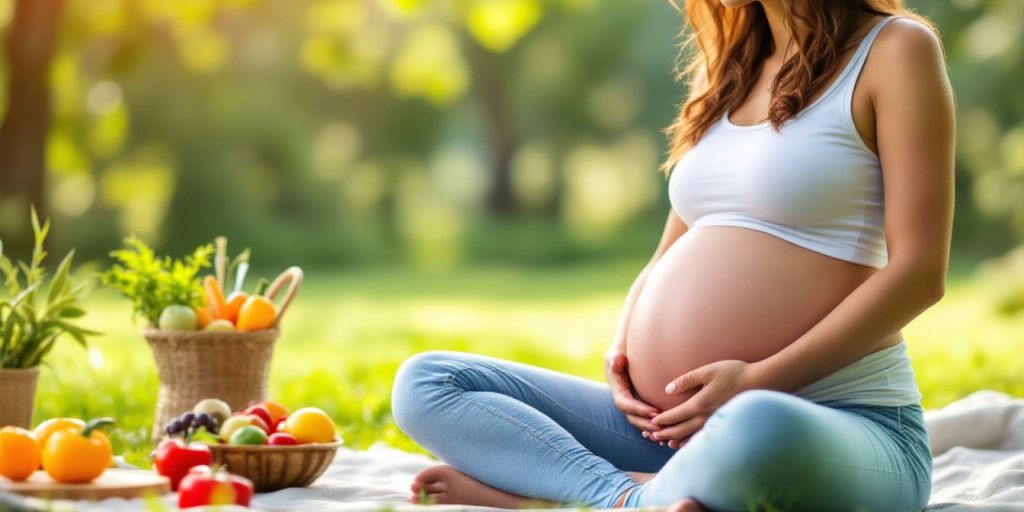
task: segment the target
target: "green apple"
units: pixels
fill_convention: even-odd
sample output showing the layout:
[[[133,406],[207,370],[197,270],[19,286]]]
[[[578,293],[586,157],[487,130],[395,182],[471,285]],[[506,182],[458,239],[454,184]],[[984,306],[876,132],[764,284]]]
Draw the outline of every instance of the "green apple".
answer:
[[[165,330],[180,330],[187,331],[196,329],[198,324],[197,316],[191,307],[180,305],[172,305],[166,307],[161,313],[159,318],[158,327]]]
[[[265,432],[259,427],[251,425],[247,425],[235,430],[230,437],[229,444],[234,445],[262,445],[266,442],[267,436]]]
[[[252,417],[248,415],[236,415],[228,418],[221,424],[219,432],[220,439],[227,443],[230,442],[231,438],[235,431],[236,431],[247,426],[255,426]]]

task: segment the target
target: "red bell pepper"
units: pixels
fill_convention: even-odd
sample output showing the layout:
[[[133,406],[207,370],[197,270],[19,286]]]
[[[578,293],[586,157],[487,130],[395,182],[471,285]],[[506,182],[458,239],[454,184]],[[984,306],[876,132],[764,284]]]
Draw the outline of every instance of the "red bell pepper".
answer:
[[[178,505],[182,509],[192,507],[211,505],[228,505],[233,504],[248,507],[254,492],[254,487],[252,482],[246,478],[223,471],[213,471],[208,465],[193,467],[181,482]]]
[[[168,477],[171,483],[172,490],[177,490],[181,481],[192,467],[212,464],[212,455],[208,446],[200,443],[187,443],[183,439],[169,438],[160,442],[155,454],[154,466],[158,474]]]

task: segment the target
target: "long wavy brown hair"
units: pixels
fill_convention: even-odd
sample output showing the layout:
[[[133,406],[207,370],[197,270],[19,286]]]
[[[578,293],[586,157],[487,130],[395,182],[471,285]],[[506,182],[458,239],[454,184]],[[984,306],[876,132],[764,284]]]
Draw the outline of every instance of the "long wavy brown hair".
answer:
[[[760,1],[736,8],[724,7],[720,0],[684,0],[682,7],[677,0],[670,0],[675,7],[685,12],[684,34],[688,34],[681,55],[685,65],[676,78],[690,83],[690,93],[676,119],[666,130],[670,141],[669,156],[662,169],[667,173],[687,149],[694,145],[715,122],[728,111],[737,108],[750,93],[765,60],[775,49],[767,18]],[[789,14],[787,19],[793,34],[794,54],[783,63],[772,82],[768,119],[775,130],[800,112],[832,79],[839,64],[839,58],[866,14],[889,16],[900,15],[914,19],[935,30],[931,23],[906,8],[901,0],[783,0]]]

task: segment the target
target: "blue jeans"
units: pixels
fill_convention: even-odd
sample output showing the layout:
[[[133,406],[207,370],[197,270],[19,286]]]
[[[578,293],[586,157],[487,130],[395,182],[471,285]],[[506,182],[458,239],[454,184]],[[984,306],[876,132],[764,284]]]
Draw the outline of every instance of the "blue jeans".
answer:
[[[925,508],[930,491],[931,457],[920,405],[893,407],[818,404],[784,393],[760,390],[741,393],[714,413],[700,432],[678,451],[645,440],[617,409],[605,384],[509,361],[458,352],[426,352],[410,358],[398,369],[392,397],[393,415],[400,429],[447,464],[487,485],[517,495],[567,504],[611,509],[626,490],[632,489],[626,504],[631,507],[661,506],[692,497],[711,509],[725,511],[773,508],[785,510],[848,511],[910,511]],[[653,480],[641,486],[626,471],[657,472]]]

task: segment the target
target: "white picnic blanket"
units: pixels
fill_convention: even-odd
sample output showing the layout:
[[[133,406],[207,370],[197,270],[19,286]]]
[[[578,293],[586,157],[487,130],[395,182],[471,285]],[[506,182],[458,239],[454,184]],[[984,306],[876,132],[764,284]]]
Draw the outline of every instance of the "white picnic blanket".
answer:
[[[983,391],[971,395],[942,409],[926,412],[926,421],[933,444],[934,464],[933,491],[929,510],[956,512],[1024,512],[1024,399],[1014,399],[1002,393]],[[367,450],[342,449],[329,469],[312,487],[290,489],[256,496],[253,507],[270,512],[302,510],[311,511],[425,510],[407,503],[409,483],[415,473],[437,462],[423,455],[413,454],[380,445]],[[99,503],[66,503],[67,510],[146,511],[141,501],[107,500]],[[478,507],[432,506],[435,511],[486,510]],[[173,495],[165,501],[173,509]]]

